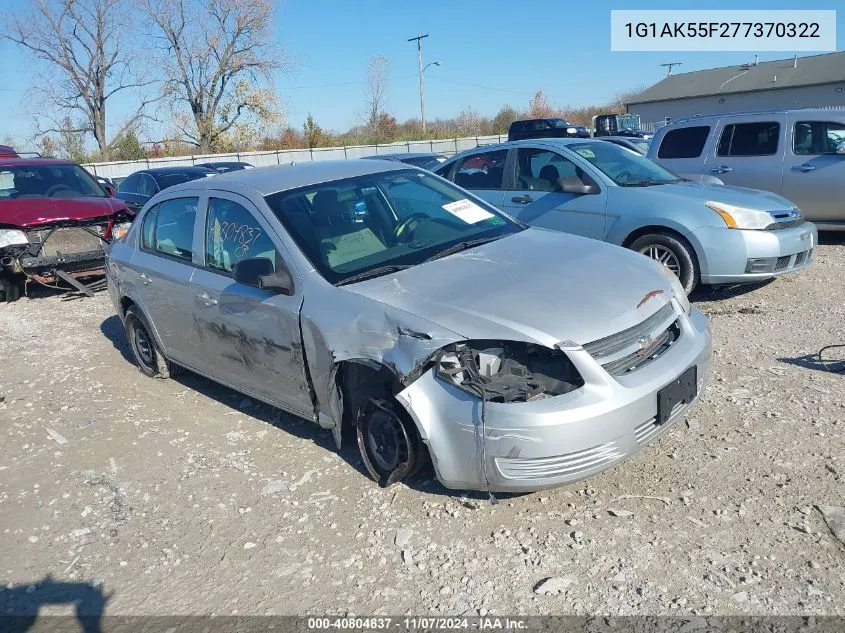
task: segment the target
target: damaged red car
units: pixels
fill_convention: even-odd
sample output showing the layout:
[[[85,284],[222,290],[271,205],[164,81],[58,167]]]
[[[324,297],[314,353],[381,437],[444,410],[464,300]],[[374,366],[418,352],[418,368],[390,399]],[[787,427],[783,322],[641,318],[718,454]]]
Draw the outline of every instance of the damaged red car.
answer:
[[[90,295],[94,286],[82,283],[80,279],[104,273],[104,247],[118,227],[125,229],[124,223],[131,222],[133,215],[125,203],[113,197],[113,189],[99,185],[87,171],[72,161],[41,158],[21,158],[8,146],[0,146],[0,300],[14,301],[22,295],[28,282],[33,282],[51,286],[61,285]]]

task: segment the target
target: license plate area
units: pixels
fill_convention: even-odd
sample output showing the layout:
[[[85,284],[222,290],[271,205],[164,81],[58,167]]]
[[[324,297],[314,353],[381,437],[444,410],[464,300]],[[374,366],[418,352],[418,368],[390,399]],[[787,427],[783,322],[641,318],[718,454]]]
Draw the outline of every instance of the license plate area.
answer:
[[[689,368],[674,381],[659,391],[657,395],[657,413],[656,424],[661,425],[668,421],[672,414],[673,409],[681,402],[688,404],[692,402],[696,395],[697,391],[697,366],[694,365]]]

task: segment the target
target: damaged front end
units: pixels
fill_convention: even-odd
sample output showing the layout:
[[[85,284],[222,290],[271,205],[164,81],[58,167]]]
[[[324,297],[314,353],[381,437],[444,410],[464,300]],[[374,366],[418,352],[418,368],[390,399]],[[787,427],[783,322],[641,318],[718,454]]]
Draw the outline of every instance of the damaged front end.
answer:
[[[63,282],[75,290],[89,296],[103,284],[102,279],[90,284],[81,283],[79,278],[104,274],[105,246],[114,238],[118,230],[124,231],[132,218],[127,212],[120,211],[112,215],[82,220],[65,220],[28,227],[19,227],[12,225],[0,225],[0,288],[8,302],[18,298],[27,283],[32,282],[51,287]]]

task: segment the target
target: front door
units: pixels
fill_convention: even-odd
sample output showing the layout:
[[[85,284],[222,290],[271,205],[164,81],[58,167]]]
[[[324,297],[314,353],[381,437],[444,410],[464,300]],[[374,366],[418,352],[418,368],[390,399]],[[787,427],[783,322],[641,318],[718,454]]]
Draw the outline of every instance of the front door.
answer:
[[[194,261],[195,242],[194,233],[199,197],[177,197],[162,201],[151,208],[144,215],[139,248],[132,255],[130,275],[135,275],[134,283],[138,291],[142,308],[163,345],[166,356],[177,363],[193,367],[201,367],[204,363],[203,347],[192,318],[193,306],[190,297],[190,283],[196,268]]]
[[[607,197],[604,190],[594,195],[583,195],[559,192],[559,185],[562,180],[576,184],[596,184],[583,169],[556,152],[540,148],[518,148],[516,152],[516,177],[513,189],[504,192],[503,208],[511,215],[530,225],[570,233],[600,240],[604,239],[606,204]]]
[[[208,364],[215,378],[262,400],[303,415],[309,415],[312,408],[304,367],[299,322],[301,295],[287,296],[235,282],[232,275],[235,264],[242,259],[261,257],[269,259],[277,268],[283,261],[280,248],[274,243],[268,223],[249,200],[238,195],[214,192],[209,198],[204,223],[204,266],[197,269],[192,286],[193,313],[204,345]]]
[[[807,120],[796,113],[793,118],[792,139],[791,147],[786,153],[783,169],[783,186],[782,195],[797,205],[808,219],[817,222],[845,223],[845,159],[845,155],[836,154],[836,145],[845,140],[845,123],[831,121]]]
[[[502,208],[503,198],[503,192],[502,187],[508,153],[507,149],[477,152],[463,158],[455,168],[453,180],[458,186],[468,190],[498,208]]]

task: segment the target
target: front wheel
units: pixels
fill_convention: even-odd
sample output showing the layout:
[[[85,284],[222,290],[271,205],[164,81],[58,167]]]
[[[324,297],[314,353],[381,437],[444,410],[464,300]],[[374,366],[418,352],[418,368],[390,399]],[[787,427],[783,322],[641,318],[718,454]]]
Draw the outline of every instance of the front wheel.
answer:
[[[373,398],[365,405],[360,413],[357,423],[357,442],[362,459],[368,472],[382,487],[386,487],[418,472],[425,462],[425,449],[414,425],[400,410],[399,405],[391,399],[379,399]]]
[[[679,280],[686,294],[690,294],[699,282],[699,268],[692,248],[687,241],[677,236],[666,233],[654,233],[639,237],[630,244],[629,248],[651,258],[668,268]]]

